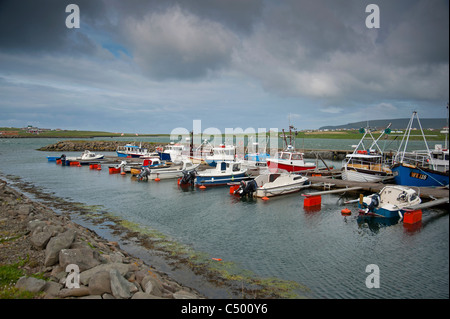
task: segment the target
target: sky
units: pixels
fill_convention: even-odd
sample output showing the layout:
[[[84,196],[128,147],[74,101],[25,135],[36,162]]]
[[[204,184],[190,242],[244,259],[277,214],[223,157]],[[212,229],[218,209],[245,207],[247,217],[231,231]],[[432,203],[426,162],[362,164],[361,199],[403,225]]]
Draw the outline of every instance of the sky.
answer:
[[[227,128],[257,129],[286,128],[291,124],[300,130],[374,119],[407,118],[416,110],[421,118],[446,118],[449,95],[449,0],[215,0],[0,0],[0,127],[21,127],[32,125],[37,127],[133,133],[170,133],[177,128],[192,130],[195,120],[201,121],[201,130],[214,127],[223,132]],[[79,28],[68,28],[65,21],[74,22],[74,12],[65,8],[71,3],[79,7]],[[369,4],[377,4],[379,13],[366,9]],[[368,28],[367,19],[370,26],[378,20],[380,28]]]

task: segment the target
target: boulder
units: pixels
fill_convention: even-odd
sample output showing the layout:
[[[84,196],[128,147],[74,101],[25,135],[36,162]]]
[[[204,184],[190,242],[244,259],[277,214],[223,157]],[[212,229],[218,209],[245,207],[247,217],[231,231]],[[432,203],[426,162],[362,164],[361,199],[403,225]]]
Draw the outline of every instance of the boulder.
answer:
[[[32,209],[32,205],[24,204],[26,205],[21,204],[23,205],[18,205],[16,206],[16,210],[19,215],[29,215]]]
[[[173,294],[173,298],[176,299],[199,299],[198,296],[195,295],[189,292],[182,290],[179,291]]]
[[[158,296],[162,297],[163,295],[164,289],[162,285],[160,280],[151,275],[147,275],[142,279],[141,284],[141,286],[145,293],[155,295],[153,296]]]
[[[59,262],[60,266],[64,269],[70,264],[76,264],[79,268],[80,272],[90,269],[100,264],[100,262],[94,255],[94,251],[89,248],[78,248],[74,249],[61,249],[59,252]]]
[[[39,279],[32,277],[28,277],[24,276],[20,278],[19,279],[16,284],[15,287],[19,289],[29,291],[34,293],[38,293],[39,292],[44,291],[45,287],[47,284],[46,280]]]
[[[109,271],[99,271],[93,275],[89,281],[89,291],[91,295],[102,295],[105,293],[111,294],[112,292],[111,290],[110,275]]]
[[[112,295],[116,298],[124,299],[128,299],[132,296],[131,292],[137,292],[138,290],[136,286],[132,283],[131,283],[124,278],[117,269],[111,269],[110,272],[110,280]]]
[[[52,236],[51,232],[43,231],[34,234],[30,236],[30,241],[33,247],[38,250],[43,250],[46,246]]]
[[[58,297],[59,293],[63,286],[57,282],[49,281],[45,287],[44,291],[46,295],[46,298],[53,298]]]
[[[88,287],[84,286],[80,286],[80,288],[65,288],[60,290],[58,295],[60,298],[75,297],[80,297],[89,295],[89,291]]]
[[[55,237],[51,238],[46,247],[44,265],[47,266],[51,266],[59,262],[59,253],[61,249],[65,249],[70,247],[75,238],[76,232],[70,229],[65,232]]]
[[[121,275],[123,276],[129,271],[130,267],[131,266],[126,264],[120,263],[111,263],[109,264],[101,264],[92,268],[87,270],[80,273],[80,282],[85,285],[89,285],[88,284],[93,275],[100,271],[108,271],[108,272],[113,269],[114,269],[118,270]]]

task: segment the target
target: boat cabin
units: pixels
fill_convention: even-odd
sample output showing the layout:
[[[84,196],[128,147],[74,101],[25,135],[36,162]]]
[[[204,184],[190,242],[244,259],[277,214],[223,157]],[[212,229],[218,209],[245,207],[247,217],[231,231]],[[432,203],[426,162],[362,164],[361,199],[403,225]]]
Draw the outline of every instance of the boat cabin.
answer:
[[[365,153],[357,153],[355,154],[350,154],[346,155],[346,159],[344,161],[343,166],[351,167],[358,169],[364,169],[374,171],[383,171],[383,164],[382,166],[383,159],[382,155],[373,155]]]
[[[414,189],[410,188],[406,188],[398,186],[386,186],[381,190],[379,194],[380,198],[380,205],[385,204],[390,204],[402,207],[420,203],[420,198],[418,194]]]
[[[277,153],[276,156],[277,159],[287,160],[291,161],[292,160],[303,160],[303,153],[297,152],[286,152],[282,151]]]
[[[241,163],[239,162],[229,162],[223,161],[217,163],[216,170],[223,172],[237,172],[241,171]]]

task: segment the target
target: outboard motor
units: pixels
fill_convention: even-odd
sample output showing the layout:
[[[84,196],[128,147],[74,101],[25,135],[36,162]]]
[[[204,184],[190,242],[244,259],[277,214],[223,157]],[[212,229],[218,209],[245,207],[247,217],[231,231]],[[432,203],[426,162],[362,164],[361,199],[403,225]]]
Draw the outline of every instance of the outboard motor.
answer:
[[[234,194],[238,194],[242,197],[246,196],[253,197],[253,193],[255,192],[257,188],[257,184],[255,180],[251,180],[246,183],[245,181],[241,181],[240,183],[240,187],[238,189],[234,191]]]
[[[373,209],[379,205],[380,201],[380,195],[377,193],[376,193],[372,195],[371,201],[368,207],[368,209],[366,213],[369,212],[373,212]]]
[[[148,180],[148,177],[150,173],[150,169],[147,167],[143,167],[137,177],[139,181],[140,180],[144,180],[142,179]]]
[[[63,153],[59,159],[61,160],[62,167],[63,166],[67,165],[66,164],[66,155],[64,154]]]
[[[196,175],[196,174],[195,170],[189,171],[183,170],[182,172],[183,174],[182,179],[181,177],[179,185],[189,185],[189,184],[193,185],[195,181]]]

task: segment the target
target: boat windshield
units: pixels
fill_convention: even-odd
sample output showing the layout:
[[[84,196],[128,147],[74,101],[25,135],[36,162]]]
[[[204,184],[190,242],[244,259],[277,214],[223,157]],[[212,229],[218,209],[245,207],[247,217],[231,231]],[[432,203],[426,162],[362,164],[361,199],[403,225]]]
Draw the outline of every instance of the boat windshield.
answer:
[[[293,153],[291,159],[294,160],[302,160],[302,155],[299,153]]]

